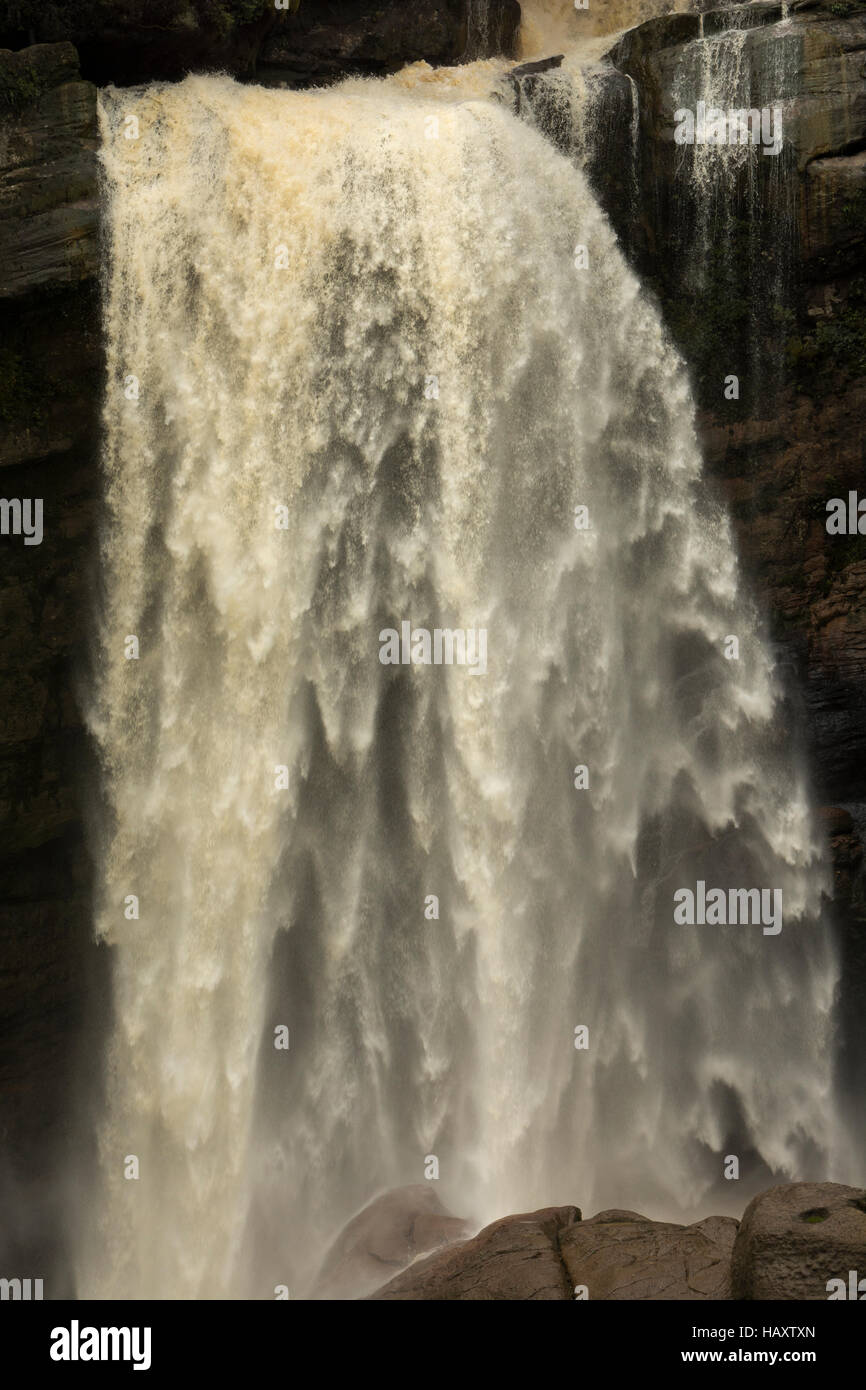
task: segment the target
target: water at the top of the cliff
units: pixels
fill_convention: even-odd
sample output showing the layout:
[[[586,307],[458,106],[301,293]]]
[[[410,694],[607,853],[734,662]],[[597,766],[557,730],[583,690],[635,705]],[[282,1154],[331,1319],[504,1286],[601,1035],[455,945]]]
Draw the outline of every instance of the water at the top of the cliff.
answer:
[[[578,50],[585,61],[602,56],[609,44],[610,37],[647,20],[663,14],[681,12],[696,8],[695,0],[590,0],[585,8],[576,7],[573,0],[523,0],[520,36],[520,54],[525,60],[562,52],[570,54]]]

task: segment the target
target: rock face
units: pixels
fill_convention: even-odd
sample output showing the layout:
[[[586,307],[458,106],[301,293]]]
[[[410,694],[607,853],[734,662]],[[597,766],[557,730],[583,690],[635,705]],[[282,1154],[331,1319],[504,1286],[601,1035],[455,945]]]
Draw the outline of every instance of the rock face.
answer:
[[[0,861],[0,1128],[6,1160],[0,1175],[0,1204],[19,1213],[40,1211],[25,1195],[30,1180],[40,1186],[45,1233],[17,1220],[3,1220],[0,1248],[5,1268],[18,1250],[56,1248],[58,1233],[50,1208],[50,1169],[69,1132],[71,1087],[82,1027],[87,973],[94,962],[89,947],[89,870],[77,792],[87,759],[74,690],[87,648],[87,617],[97,495],[96,447],[102,363],[95,278],[97,266],[96,91],[79,77],[76,51],[68,42],[0,54],[0,104],[4,114],[0,155],[0,461],[4,498],[42,499],[43,543],[25,547],[21,536],[4,535],[0,606],[0,821],[3,827]],[[48,1255],[39,1264],[50,1275]]]
[[[72,283],[94,276],[97,267],[96,130],[95,89],[79,79],[77,53],[70,43],[36,46],[23,53],[0,52],[0,90],[9,112],[0,171],[0,296],[10,298],[44,285]]]
[[[521,13],[517,0],[488,0],[487,6],[474,6],[463,0],[448,0],[438,5],[406,0],[399,4],[359,3],[355,0],[329,0],[325,4],[301,6],[293,21],[274,29],[262,45],[260,70],[306,82],[329,81],[351,72],[380,75],[422,58],[432,64],[453,64],[468,56],[478,57],[513,52]]]
[[[585,1286],[590,1300],[678,1300],[730,1299],[730,1260],[739,1223],[728,1217],[711,1217],[690,1226],[655,1222],[630,1211],[610,1210],[567,1228],[560,1236],[560,1251],[573,1287]]]
[[[190,71],[222,70],[246,79],[259,75],[259,70],[297,82],[327,82],[351,73],[384,74],[421,58],[435,65],[513,50],[521,12],[517,0],[359,0],[285,0],[278,9],[273,0],[61,0],[20,0],[0,6],[0,45],[17,48],[27,44],[71,41],[79,51],[83,73],[98,84],[127,85],[159,79],[177,80]]]
[[[733,1298],[751,1300],[827,1300],[829,1280],[840,1279],[848,1286],[850,1270],[866,1277],[866,1191],[837,1184],[796,1183],[772,1188],[756,1197],[746,1210],[734,1245],[732,1268]]]
[[[544,1209],[533,1213],[507,1217],[485,1228],[473,1239],[447,1249],[414,1264],[371,1296],[373,1300],[436,1301],[540,1301],[573,1299],[573,1294],[559,1248],[560,1234],[580,1219],[579,1209],[570,1207]]]
[[[858,208],[862,177],[859,145],[866,127],[866,94],[861,74],[866,5],[810,0],[785,20],[780,3],[756,3],[656,18],[628,32],[609,53],[613,71],[634,82],[639,102],[638,139],[624,127],[618,133],[618,159],[592,166],[592,177],[636,265],[659,293],[672,329],[689,362],[700,404],[716,412],[721,395],[719,353],[741,376],[738,419],[774,414],[778,396],[797,384],[795,362],[816,356],[818,344],[795,341],[824,314],[827,287],[835,272],[861,268],[866,234]],[[695,108],[700,99],[709,106],[778,109],[782,149],[772,157],[750,161],[705,146],[703,159],[696,159],[694,145],[675,142],[676,111]]]
[[[348,1223],[328,1251],[312,1293],[312,1298],[334,1300],[360,1298],[380,1287],[391,1274],[404,1268],[419,1256],[467,1237],[470,1228],[466,1222],[451,1215],[441,1203],[430,1183],[423,1183],[389,1191],[373,1201]]]
[[[66,453],[79,443],[94,442],[95,399],[101,386],[92,292],[98,266],[98,229],[96,88],[80,79],[76,50],[68,43],[36,46],[21,53],[0,52],[0,100],[7,108],[0,157],[0,310],[3,332],[0,378],[0,415],[4,427],[0,448],[0,467]]]

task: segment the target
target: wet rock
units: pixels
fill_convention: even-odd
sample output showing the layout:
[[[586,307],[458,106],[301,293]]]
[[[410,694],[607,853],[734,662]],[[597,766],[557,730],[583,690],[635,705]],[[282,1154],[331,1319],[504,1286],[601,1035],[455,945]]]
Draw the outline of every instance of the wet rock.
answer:
[[[95,87],[80,80],[76,50],[68,43],[32,47],[20,54],[0,50],[0,102],[5,101],[4,137],[0,149],[0,298],[20,296],[40,286],[72,283],[92,277],[97,269],[97,128]]]
[[[509,80],[518,80],[524,77],[549,71],[561,67],[565,55],[555,55],[550,57],[535,61],[522,64],[510,70],[506,75]]]
[[[739,1223],[728,1217],[711,1217],[689,1226],[657,1222],[629,1211],[609,1210],[567,1228],[560,1236],[560,1249],[572,1286],[585,1286],[590,1300],[694,1300],[730,1298],[730,1259]]]
[[[580,1219],[579,1209],[569,1206],[503,1218],[486,1227],[475,1237],[415,1263],[371,1296],[373,1300],[438,1301],[527,1301],[572,1300],[574,1294],[558,1248],[561,1233]]]
[[[794,1183],[773,1188],[757,1196],[745,1211],[735,1243],[732,1262],[733,1298],[748,1300],[827,1300],[829,1280],[836,1279],[847,1281],[852,1270],[866,1277],[866,1190],[830,1183]]]

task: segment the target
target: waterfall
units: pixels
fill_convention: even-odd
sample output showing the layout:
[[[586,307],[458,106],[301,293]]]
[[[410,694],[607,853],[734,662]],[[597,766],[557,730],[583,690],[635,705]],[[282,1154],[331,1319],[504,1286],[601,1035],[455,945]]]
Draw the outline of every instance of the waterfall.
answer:
[[[587,0],[579,5],[573,0],[521,0],[521,46],[525,56],[571,49],[593,36],[609,36],[653,18],[669,14],[697,10],[701,0]]]
[[[265,90],[211,75],[100,96],[106,232],[103,599],[90,723],[101,753],[107,810],[97,929],[113,953],[114,1011],[97,1182],[78,1274],[84,1296],[272,1298],[277,1282],[302,1295],[334,1230],[383,1187],[420,1180],[435,1156],[443,1199],[477,1221],[562,1201],[704,1215],[708,1193],[741,1211],[749,1175],[825,1176],[834,1132],[830,1053],[835,958],[820,911],[828,871],[761,625],[740,579],[728,518],[703,477],[686,374],[575,163],[490,96],[493,64],[434,71],[421,64],[385,81],[355,80],[315,93]],[[675,924],[673,894],[697,885],[783,892],[784,928]],[[383,632],[486,631],[486,670],[451,664],[383,664]],[[729,1144],[743,1156],[745,1183],[719,1183]]]

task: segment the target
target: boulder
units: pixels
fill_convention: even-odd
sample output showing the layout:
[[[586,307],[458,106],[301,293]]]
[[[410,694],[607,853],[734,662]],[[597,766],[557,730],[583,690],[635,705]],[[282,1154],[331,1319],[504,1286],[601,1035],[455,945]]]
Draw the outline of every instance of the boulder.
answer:
[[[328,1251],[312,1293],[313,1298],[338,1300],[362,1297],[378,1288],[392,1275],[420,1256],[468,1236],[470,1228],[465,1221],[450,1214],[440,1201],[434,1188],[427,1182],[391,1190],[373,1200],[345,1226]]]
[[[585,1286],[590,1300],[672,1300],[691,1301],[730,1298],[730,1261],[738,1224],[733,1218],[715,1216],[688,1226],[654,1221],[630,1211],[608,1210],[568,1228],[560,1236],[560,1250],[573,1287]]]
[[[850,1270],[858,1271],[860,1277],[866,1276],[866,1190],[833,1183],[793,1183],[769,1189],[755,1198],[746,1209],[734,1245],[732,1264],[732,1297],[743,1300],[827,1300],[829,1279],[843,1279],[847,1286]]]
[[[415,1263],[370,1297],[374,1300],[438,1301],[527,1301],[572,1300],[573,1292],[559,1249],[560,1234],[580,1219],[580,1211],[571,1205],[507,1217],[488,1226],[473,1238]]]

